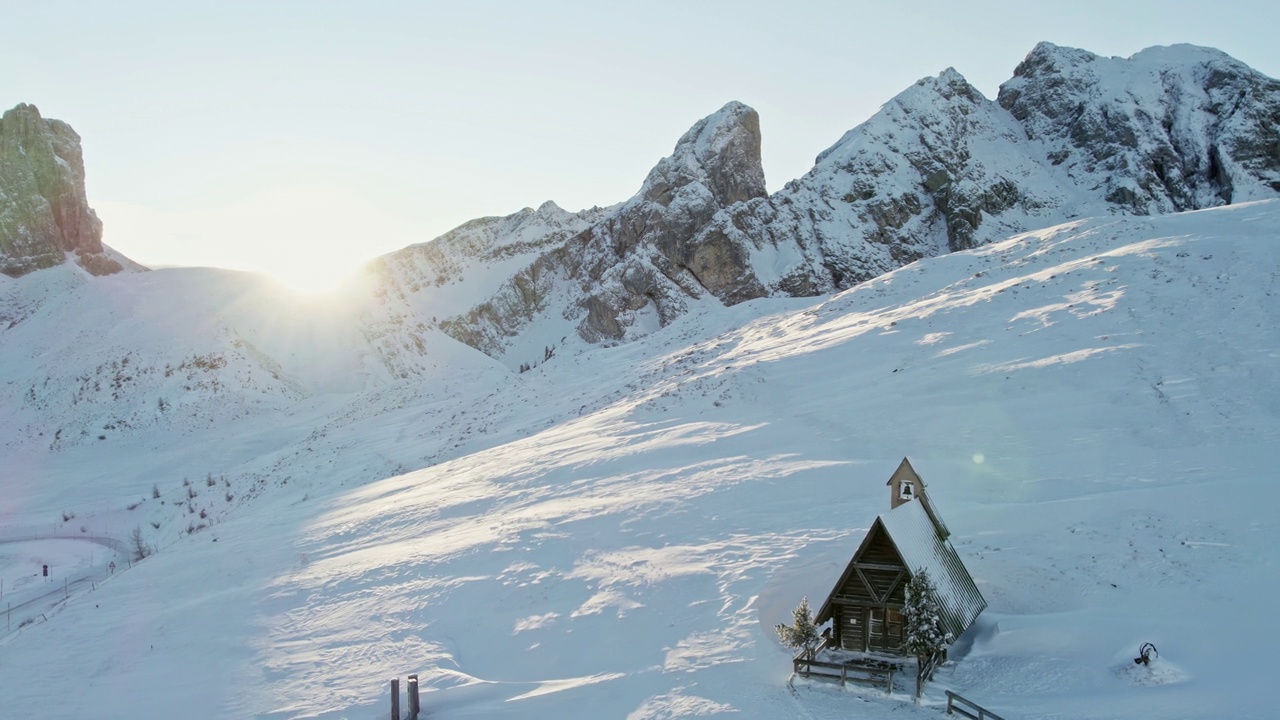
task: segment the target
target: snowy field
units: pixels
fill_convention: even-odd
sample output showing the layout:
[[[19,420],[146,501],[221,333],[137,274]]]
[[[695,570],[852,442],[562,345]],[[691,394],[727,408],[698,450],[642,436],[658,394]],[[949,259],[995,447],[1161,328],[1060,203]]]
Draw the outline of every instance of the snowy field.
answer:
[[[25,449],[10,462],[0,513],[3,528],[60,526],[123,540],[139,525],[160,551],[24,626],[0,637],[0,717],[385,719],[390,677],[418,673],[430,718],[939,718],[949,688],[1008,718],[1271,718],[1268,652],[1280,639],[1267,595],[1278,588],[1275,448],[1280,446],[1280,203],[1268,202],[1165,217],[1086,220],[918,263],[833,297],[760,301],[687,316],[642,342],[569,356],[496,381],[487,358],[468,376],[320,398],[295,410],[252,416],[194,434],[141,436],[60,451]],[[889,508],[885,482],[905,455],[919,471],[989,605],[915,706],[906,680],[893,693],[790,678],[790,655],[772,632],[804,595],[819,606],[875,516]],[[36,556],[90,571],[107,557],[71,540],[0,544],[5,596],[26,590]],[[205,528],[189,533],[184,490],[217,495]],[[1131,662],[1143,641],[1158,646],[1161,659],[1147,669]]]

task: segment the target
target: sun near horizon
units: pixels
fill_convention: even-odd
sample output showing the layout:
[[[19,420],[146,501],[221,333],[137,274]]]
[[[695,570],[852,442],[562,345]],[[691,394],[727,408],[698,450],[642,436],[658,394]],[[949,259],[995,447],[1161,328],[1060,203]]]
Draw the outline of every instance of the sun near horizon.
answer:
[[[420,230],[389,217],[377,205],[347,189],[325,184],[311,183],[280,186],[207,209],[163,212],[146,205],[105,201],[91,202],[104,224],[104,242],[142,264],[154,268],[185,267],[210,267],[259,273],[305,296],[333,295],[367,263],[386,251],[389,239],[399,248],[431,239],[415,236]]]
[[[259,275],[301,296],[313,298],[329,298],[337,296],[350,285],[368,259],[351,261],[343,255],[309,258],[289,253],[270,253],[255,260],[247,261],[242,259],[226,258],[224,262],[210,261],[176,262],[170,261],[149,262],[144,258],[137,260],[140,264],[153,270],[192,268],[211,268],[236,272],[245,272]]]

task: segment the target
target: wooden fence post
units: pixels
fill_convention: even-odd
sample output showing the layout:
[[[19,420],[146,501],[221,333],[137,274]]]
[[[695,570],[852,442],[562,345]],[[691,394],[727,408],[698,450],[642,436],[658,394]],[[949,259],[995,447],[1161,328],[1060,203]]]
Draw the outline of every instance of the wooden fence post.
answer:
[[[399,678],[392,678],[390,682],[391,688],[391,720],[400,720],[399,703],[400,699],[399,692]]]
[[[417,674],[409,674],[407,680],[408,710],[409,720],[417,720],[420,711],[418,678]]]

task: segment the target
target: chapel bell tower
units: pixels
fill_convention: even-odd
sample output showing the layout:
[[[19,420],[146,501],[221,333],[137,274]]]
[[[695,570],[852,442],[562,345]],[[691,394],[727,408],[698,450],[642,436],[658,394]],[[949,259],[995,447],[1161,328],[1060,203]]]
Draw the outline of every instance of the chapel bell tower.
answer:
[[[901,463],[887,483],[890,489],[890,498],[891,510],[914,499],[923,494],[924,483],[905,456]]]

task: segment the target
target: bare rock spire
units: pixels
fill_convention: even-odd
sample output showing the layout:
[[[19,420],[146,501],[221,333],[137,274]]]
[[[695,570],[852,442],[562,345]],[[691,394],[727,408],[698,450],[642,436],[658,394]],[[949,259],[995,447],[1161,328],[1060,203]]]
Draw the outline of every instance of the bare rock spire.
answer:
[[[67,124],[58,120],[44,119],[34,105],[20,104],[0,116],[0,272],[15,277],[66,262],[71,253],[79,265],[92,274],[101,275],[118,272],[124,268],[101,243],[102,224],[87,202],[84,183],[85,173],[79,135]]]

